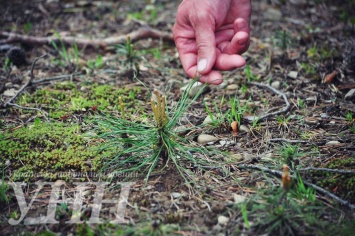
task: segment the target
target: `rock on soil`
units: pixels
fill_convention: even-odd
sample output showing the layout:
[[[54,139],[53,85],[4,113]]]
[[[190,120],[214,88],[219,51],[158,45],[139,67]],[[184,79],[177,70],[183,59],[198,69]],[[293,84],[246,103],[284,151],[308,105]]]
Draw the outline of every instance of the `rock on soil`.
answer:
[[[210,89],[208,85],[204,86],[205,85],[200,82],[197,82],[193,84],[189,92],[189,96],[191,97],[195,96],[202,88],[202,93],[204,93],[210,90]],[[189,84],[185,86],[181,88],[180,87],[180,91],[183,92],[189,87]]]
[[[351,89],[345,96],[346,101],[347,100],[350,100],[354,98],[355,98],[355,89]]]
[[[197,142],[201,144],[206,144],[206,143],[218,141],[218,138],[214,136],[206,134],[202,134],[198,136]]]

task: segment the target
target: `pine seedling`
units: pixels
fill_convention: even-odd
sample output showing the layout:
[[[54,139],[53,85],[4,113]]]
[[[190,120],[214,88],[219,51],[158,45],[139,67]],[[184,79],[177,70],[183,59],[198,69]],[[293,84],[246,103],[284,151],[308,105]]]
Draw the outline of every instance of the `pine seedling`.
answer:
[[[154,117],[157,129],[158,135],[158,143],[156,148],[161,148],[160,153],[162,154],[160,155],[163,160],[164,166],[167,162],[168,158],[168,148],[169,148],[164,141],[164,137],[169,137],[169,132],[167,128],[166,130],[166,125],[168,122],[168,118],[166,114],[166,103],[165,96],[161,96],[157,90],[153,90],[156,98],[156,103],[152,97],[151,100],[151,104]]]
[[[289,168],[285,163],[283,166],[282,183],[282,188],[286,191],[288,191],[290,188],[291,182],[291,178],[289,172]]]
[[[119,99],[119,103],[121,115],[122,119],[125,119],[125,113],[124,104],[122,100],[122,98],[120,95]]]
[[[192,98],[189,97],[189,90],[197,80],[196,78],[189,86],[176,105],[170,109],[167,108],[167,102],[165,97],[154,91],[155,99],[151,99],[151,104],[153,121],[141,121],[133,118],[126,114],[120,117],[101,116],[97,118],[98,125],[95,133],[101,133],[97,136],[105,141],[100,148],[101,150],[112,154],[103,164],[102,171],[106,171],[110,172],[112,177],[116,176],[126,176],[131,173],[137,173],[145,175],[146,182],[155,169],[158,174],[163,174],[167,166],[170,169],[175,166],[177,170],[184,179],[187,184],[192,178],[193,174],[190,167],[197,167],[210,166],[213,159],[213,166],[219,165],[216,159],[222,155],[215,150],[201,147],[193,142],[193,137],[181,137],[174,130],[176,125],[184,113],[192,104],[202,92],[203,88]]]
[[[139,67],[137,61],[138,63],[139,58],[129,35],[128,35],[124,44],[121,44],[117,45],[117,53],[126,57],[126,59],[124,62],[128,68],[128,70],[132,71],[134,75],[135,78],[138,73],[139,75]]]

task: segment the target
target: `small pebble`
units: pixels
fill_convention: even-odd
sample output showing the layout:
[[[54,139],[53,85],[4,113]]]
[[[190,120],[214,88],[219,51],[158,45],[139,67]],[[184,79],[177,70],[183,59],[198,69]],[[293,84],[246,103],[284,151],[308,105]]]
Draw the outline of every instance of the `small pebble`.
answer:
[[[341,143],[338,141],[330,141],[325,144],[326,146],[337,145]]]
[[[13,87],[13,84],[11,82],[7,82],[6,84],[5,82],[5,88],[9,88],[8,89]]]
[[[248,133],[250,132],[250,130],[247,126],[243,125],[240,125],[239,130],[240,131]]]
[[[207,115],[202,124],[207,125],[207,124],[211,124],[214,122],[212,121],[216,119],[214,118],[216,117],[212,116],[212,119],[210,115]]]
[[[89,189],[90,190],[87,190],[83,191],[82,195],[85,196],[93,195],[93,191]]]
[[[218,86],[219,89],[224,89],[228,84],[228,82],[227,81],[224,81],[219,85]]]
[[[298,77],[298,72],[296,71],[291,71],[286,75],[290,78],[295,79]]]
[[[175,131],[179,136],[183,136],[187,134],[189,132],[189,128],[188,130],[187,127],[183,125],[177,127],[174,129],[174,133]]]
[[[202,89],[202,94],[210,90],[209,86],[200,82],[197,82],[195,83],[191,86],[189,93],[189,96],[192,97],[199,93]],[[181,88],[180,89],[181,92],[184,92],[190,85],[191,84],[187,84],[187,85]]]
[[[345,96],[346,101],[347,100],[350,100],[354,98],[355,98],[355,89],[350,89],[352,90],[349,90]]]
[[[280,89],[281,85],[282,84],[278,81],[274,81],[271,83],[271,87],[275,88],[276,89]]]
[[[229,222],[229,218],[225,216],[221,215],[218,217],[218,224],[225,225]]]
[[[197,141],[198,143],[203,144],[209,143],[212,142],[218,141],[218,138],[214,136],[206,134],[202,134],[198,136]]]
[[[231,144],[231,142],[226,140],[220,140],[219,142],[221,146],[223,146]]]
[[[181,194],[176,192],[172,192],[174,193],[171,193],[172,197],[175,199],[179,198],[180,196],[181,198]]]
[[[19,91],[12,88],[11,89],[5,90],[3,94],[3,95],[8,97],[12,97]]]
[[[237,90],[239,86],[236,84],[231,84],[229,85],[228,85],[226,89],[229,90]]]
[[[61,186],[65,184],[65,181],[63,180],[57,180],[54,184],[55,187],[57,187]]]
[[[246,199],[246,197],[242,195],[237,194],[233,194],[234,202],[236,204],[238,204],[244,202]]]

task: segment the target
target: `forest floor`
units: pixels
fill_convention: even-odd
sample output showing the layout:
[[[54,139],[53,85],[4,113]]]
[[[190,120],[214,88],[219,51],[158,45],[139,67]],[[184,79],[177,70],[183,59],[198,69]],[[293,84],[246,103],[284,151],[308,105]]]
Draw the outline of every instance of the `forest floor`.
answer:
[[[115,135],[104,136],[106,132],[126,127],[98,128],[98,123],[108,117],[125,118],[130,126],[141,124],[149,129],[155,125],[151,104],[151,99],[154,89],[165,96],[169,119],[173,119],[175,104],[182,104],[182,87],[190,83],[181,66],[171,34],[178,2],[165,0],[147,1],[57,1],[47,0],[25,1],[2,1],[0,12],[0,168],[2,180],[0,190],[0,235],[313,235],[351,235],[355,228],[355,1],[349,0],[336,4],[331,1],[253,1],[250,48],[244,55],[248,65],[239,69],[223,73],[224,81],[221,85],[211,86],[193,101],[177,122],[176,127],[188,130],[178,134],[184,137],[184,154],[189,154],[194,160],[181,156],[169,157],[170,153],[161,156],[169,160],[166,167],[159,161],[146,180],[147,172],[145,168],[123,173],[121,168],[128,168],[136,163],[116,164],[131,156],[129,151],[123,155],[118,154],[130,149],[132,144],[123,145],[110,141]],[[287,169],[290,169],[292,182],[289,189],[281,186],[286,184]],[[162,143],[156,143],[144,149],[153,154]],[[147,153],[136,158],[150,166]],[[230,124],[234,119],[239,121],[238,131],[233,131]],[[100,197],[117,203],[103,203],[99,209]],[[201,141],[201,134],[206,134],[210,141]],[[178,171],[176,165],[182,166],[183,172]],[[128,33],[133,43],[127,42]],[[206,165],[198,165],[202,159]],[[114,178],[109,173],[118,173]]]

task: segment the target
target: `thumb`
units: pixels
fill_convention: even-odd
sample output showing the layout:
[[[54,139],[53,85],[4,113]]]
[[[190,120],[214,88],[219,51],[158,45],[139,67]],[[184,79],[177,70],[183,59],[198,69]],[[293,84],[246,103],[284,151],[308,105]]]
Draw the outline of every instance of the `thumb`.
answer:
[[[202,19],[200,18],[198,23],[197,21],[194,28],[195,30],[195,34],[197,47],[198,51],[197,62],[197,69],[198,73],[202,74],[206,74],[210,72],[215,63],[216,57],[216,43],[214,31],[215,27],[215,22],[211,20]]]

